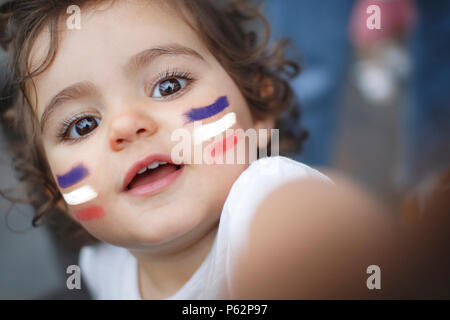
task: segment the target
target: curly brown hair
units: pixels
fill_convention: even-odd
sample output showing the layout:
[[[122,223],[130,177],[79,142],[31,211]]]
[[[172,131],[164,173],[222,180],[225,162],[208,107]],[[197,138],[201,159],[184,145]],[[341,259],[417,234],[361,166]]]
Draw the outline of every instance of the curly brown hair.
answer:
[[[1,118],[13,157],[13,162],[19,178],[24,184],[28,196],[27,200],[36,210],[31,225],[36,226],[43,220],[47,220],[58,232],[66,242],[76,248],[96,240],[64,213],[66,206],[54,180],[45,156],[40,139],[40,131],[30,98],[30,90],[35,89],[33,78],[46,70],[51,64],[56,55],[58,47],[58,32],[61,25],[61,20],[68,6],[91,7],[101,2],[115,1],[117,0],[12,0],[0,7],[0,44],[8,53],[9,58],[8,63],[7,84],[2,88],[1,99]],[[288,40],[280,40],[269,47],[270,26],[259,10],[250,1],[172,0],[163,3],[171,6],[197,34],[239,87],[249,106],[254,117],[261,118],[272,115],[278,118],[295,117],[299,116],[289,81],[300,73],[298,64],[286,57],[286,50],[289,44]],[[50,43],[45,60],[32,71],[28,63],[30,52],[40,32],[48,26],[50,32]],[[299,136],[285,129],[282,123],[278,122],[281,144],[285,138],[295,142],[298,152],[306,135],[303,130]],[[260,20],[264,28],[262,32],[249,29],[249,23]],[[258,41],[258,35],[263,35],[262,41]]]

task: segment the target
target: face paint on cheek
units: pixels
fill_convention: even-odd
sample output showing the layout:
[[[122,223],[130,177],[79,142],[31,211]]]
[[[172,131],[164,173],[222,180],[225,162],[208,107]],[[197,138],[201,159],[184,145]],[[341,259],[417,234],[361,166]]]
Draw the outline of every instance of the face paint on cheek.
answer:
[[[86,221],[90,220],[97,219],[104,217],[105,214],[103,208],[99,206],[93,206],[80,210],[74,211],[75,216],[78,220],[82,221]]]
[[[98,194],[90,185],[86,185],[67,193],[63,193],[63,197],[67,204],[70,205],[78,205],[90,201],[94,199],[98,196]]]
[[[62,188],[67,188],[71,186],[76,184],[88,176],[89,172],[82,164],[79,165],[71,169],[70,171],[63,175],[57,175],[57,179],[58,185]]]
[[[225,138],[220,142],[215,143],[212,148],[211,153],[211,157],[213,158],[222,156],[225,152],[231,149],[236,145],[238,141],[238,137],[236,133],[233,134]]]
[[[236,114],[233,112],[227,114],[223,117],[217,121],[205,125],[199,126],[201,127],[195,129],[193,133],[194,143],[199,144],[226,131],[226,130],[231,128],[236,122]]]
[[[91,185],[84,185],[70,192],[61,194],[68,205],[73,206],[83,204],[97,198],[98,193]],[[88,176],[89,172],[87,168],[80,164],[71,169],[69,172],[61,176],[57,175],[58,185],[62,188],[68,188],[78,183]],[[84,209],[74,211],[75,217],[79,220],[91,220],[100,218],[104,216],[104,210],[99,206],[92,206]]]
[[[213,104],[205,107],[192,109],[183,115],[188,118],[188,123],[201,120],[212,117],[213,116],[221,112],[227,107],[230,105],[226,96],[222,96],[217,99]]]

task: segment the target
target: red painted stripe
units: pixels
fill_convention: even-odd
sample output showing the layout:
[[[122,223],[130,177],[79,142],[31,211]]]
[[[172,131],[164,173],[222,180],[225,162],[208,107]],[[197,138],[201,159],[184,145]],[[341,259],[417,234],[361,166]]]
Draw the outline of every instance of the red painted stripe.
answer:
[[[223,154],[228,150],[234,147],[237,144],[238,138],[236,133],[225,138],[220,142],[217,142],[213,147],[211,153],[211,155],[213,158],[217,156],[221,156]]]
[[[104,210],[99,206],[95,206],[84,209],[75,212],[75,215],[78,220],[89,220],[101,218],[105,215]]]

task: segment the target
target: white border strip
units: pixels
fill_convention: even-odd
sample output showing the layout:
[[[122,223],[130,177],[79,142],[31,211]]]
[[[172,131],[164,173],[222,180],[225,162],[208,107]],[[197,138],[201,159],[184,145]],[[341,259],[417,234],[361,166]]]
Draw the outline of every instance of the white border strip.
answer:
[[[84,203],[89,201],[97,197],[98,193],[89,185],[85,185],[75,190],[65,194],[63,194],[64,200],[70,205],[76,205]]]
[[[220,134],[233,126],[236,122],[236,114],[233,112],[227,114],[220,119],[212,123],[204,125],[194,130],[193,136],[195,144],[199,144],[207,140]]]

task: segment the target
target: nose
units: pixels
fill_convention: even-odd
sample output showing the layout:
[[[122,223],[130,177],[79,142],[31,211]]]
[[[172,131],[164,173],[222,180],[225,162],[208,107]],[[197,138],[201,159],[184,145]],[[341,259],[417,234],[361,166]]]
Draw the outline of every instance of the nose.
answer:
[[[153,135],[157,130],[157,125],[153,118],[148,115],[141,112],[129,111],[128,112],[115,115],[112,120],[109,140],[110,148],[114,151],[121,151],[128,145],[139,140]]]

